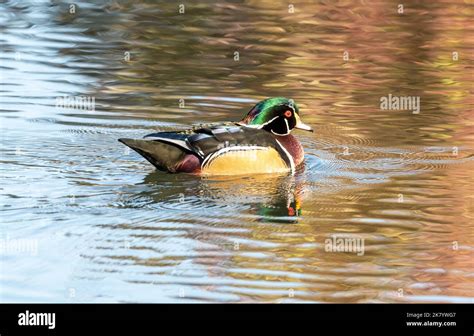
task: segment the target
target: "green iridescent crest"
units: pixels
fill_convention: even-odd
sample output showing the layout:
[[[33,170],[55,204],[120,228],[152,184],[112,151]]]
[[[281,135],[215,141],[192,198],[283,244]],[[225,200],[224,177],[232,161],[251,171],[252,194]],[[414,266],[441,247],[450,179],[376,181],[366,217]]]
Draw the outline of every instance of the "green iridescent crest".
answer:
[[[281,97],[276,97],[263,100],[257,104],[252,108],[248,114],[243,120],[250,125],[263,125],[287,110],[291,110],[299,114],[299,110],[296,104],[292,99]]]

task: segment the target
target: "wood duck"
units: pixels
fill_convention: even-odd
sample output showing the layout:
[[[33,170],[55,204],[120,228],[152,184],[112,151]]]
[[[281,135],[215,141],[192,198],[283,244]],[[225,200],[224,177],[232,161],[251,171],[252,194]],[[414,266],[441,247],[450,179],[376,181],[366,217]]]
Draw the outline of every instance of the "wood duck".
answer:
[[[290,134],[293,129],[312,131],[311,127],[301,122],[297,105],[290,99],[279,97],[266,99],[256,104],[240,122],[232,122],[204,125],[181,131],[163,132],[154,133],[147,135],[142,139],[132,139],[122,138],[118,140],[140,154],[159,170],[172,173],[190,173],[206,175],[226,175],[272,173],[294,173],[296,168],[304,162],[304,151],[302,145],[294,136]]]

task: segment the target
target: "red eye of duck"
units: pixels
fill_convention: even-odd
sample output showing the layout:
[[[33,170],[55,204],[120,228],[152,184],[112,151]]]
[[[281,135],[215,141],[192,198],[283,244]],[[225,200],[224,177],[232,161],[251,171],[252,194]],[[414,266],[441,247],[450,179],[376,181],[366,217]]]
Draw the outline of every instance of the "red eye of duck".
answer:
[[[288,110],[284,113],[284,116],[288,118],[292,116],[292,111]]]

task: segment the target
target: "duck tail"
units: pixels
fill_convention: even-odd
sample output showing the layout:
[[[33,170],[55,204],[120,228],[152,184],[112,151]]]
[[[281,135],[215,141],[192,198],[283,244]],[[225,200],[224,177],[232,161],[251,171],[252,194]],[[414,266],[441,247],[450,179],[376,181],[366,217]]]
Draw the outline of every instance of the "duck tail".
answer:
[[[119,141],[134,150],[141,155],[158,169],[167,172],[176,172],[179,166],[183,161],[187,155],[186,151],[182,148],[169,143],[165,143],[158,140],[138,139],[120,138]]]

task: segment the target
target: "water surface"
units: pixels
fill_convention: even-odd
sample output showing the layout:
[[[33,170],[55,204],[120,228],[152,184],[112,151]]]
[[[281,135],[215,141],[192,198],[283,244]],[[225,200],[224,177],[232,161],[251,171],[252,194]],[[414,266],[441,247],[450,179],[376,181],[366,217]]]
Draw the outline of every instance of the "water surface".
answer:
[[[378,1],[344,1],[294,2],[294,13],[289,13],[288,2],[257,1],[186,4],[184,15],[179,13],[179,3],[136,1],[75,1],[76,7],[62,1],[5,1],[0,4],[1,144],[0,204],[1,208],[1,260],[0,301],[11,302],[473,302],[474,211],[473,47],[472,5],[459,1],[407,4],[402,15],[397,12],[398,1]],[[248,176],[217,178],[165,174],[157,171],[137,154],[116,141],[121,137],[139,137],[158,130],[182,129],[191,124],[239,119],[258,100],[274,96],[292,97],[300,106],[303,120],[315,128],[315,133],[295,132],[306,149],[306,165],[293,176]],[[421,112],[380,109],[380,98],[389,95],[421,97]],[[326,240],[337,235],[364,240],[364,253],[326,251]],[[57,105],[59,97],[94,97],[95,109],[71,108]]]

